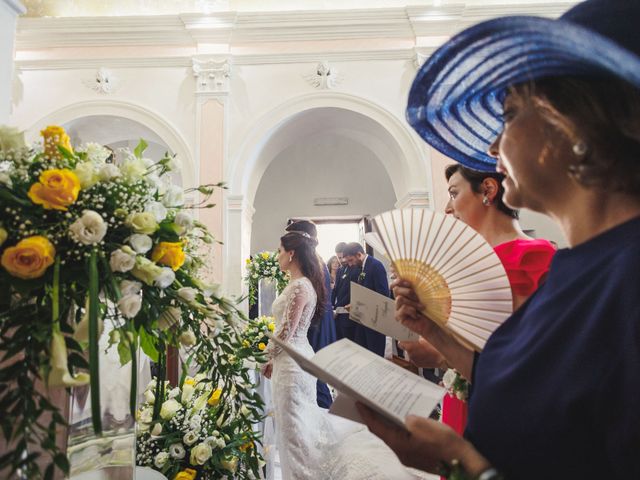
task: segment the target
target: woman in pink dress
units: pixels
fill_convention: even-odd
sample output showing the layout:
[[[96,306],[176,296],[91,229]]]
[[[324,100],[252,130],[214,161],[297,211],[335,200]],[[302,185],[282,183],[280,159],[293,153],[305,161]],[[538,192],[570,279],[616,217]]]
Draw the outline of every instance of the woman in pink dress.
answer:
[[[544,280],[556,248],[547,240],[531,238],[524,233],[518,222],[518,212],[506,206],[502,201],[503,188],[501,184],[502,175],[498,173],[474,171],[458,164],[447,166],[445,173],[448,184],[449,200],[444,211],[464,222],[480,233],[493,248],[505,267],[512,291],[514,311],[525,302]],[[446,359],[422,338],[419,342],[401,342],[399,346],[407,351],[413,363],[421,367],[430,367],[447,368]],[[467,417],[467,402],[452,395],[445,395],[443,402],[442,421],[460,434],[465,430]]]

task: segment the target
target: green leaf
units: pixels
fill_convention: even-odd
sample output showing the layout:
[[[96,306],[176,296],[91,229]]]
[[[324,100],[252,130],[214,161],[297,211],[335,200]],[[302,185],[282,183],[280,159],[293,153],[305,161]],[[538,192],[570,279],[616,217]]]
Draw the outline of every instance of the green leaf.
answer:
[[[135,147],[134,151],[134,155],[138,158],[142,158],[142,155],[148,146],[147,142],[143,139],[140,139],[139,144]]]
[[[65,454],[59,453],[54,456],[54,463],[66,474],[64,475],[68,475],[69,471],[69,462]]]
[[[130,348],[125,340],[121,340],[118,344],[117,350],[118,352],[121,365],[124,365],[128,363],[132,360]]]
[[[148,334],[144,328],[141,328],[139,331],[140,345],[144,353],[153,361],[157,363],[159,359],[159,353],[155,345],[155,338]]]

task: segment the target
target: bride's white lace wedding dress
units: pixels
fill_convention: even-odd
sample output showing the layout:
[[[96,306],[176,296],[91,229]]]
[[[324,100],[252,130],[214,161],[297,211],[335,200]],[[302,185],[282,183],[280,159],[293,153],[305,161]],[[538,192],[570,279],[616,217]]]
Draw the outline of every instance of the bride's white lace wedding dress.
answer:
[[[378,438],[372,434],[362,425],[332,415],[316,405],[316,379],[302,370],[295,362],[274,343],[270,343],[266,350],[273,364],[272,381],[272,392],[276,424],[276,441],[280,456],[283,480],[330,480],[396,480],[424,478],[410,473],[400,462],[394,453]],[[276,319],[276,336],[290,344],[301,353],[309,357],[315,354],[307,339],[307,332],[313,316],[316,303],[316,294],[309,279],[302,277],[291,281],[282,293],[274,302],[272,312]]]

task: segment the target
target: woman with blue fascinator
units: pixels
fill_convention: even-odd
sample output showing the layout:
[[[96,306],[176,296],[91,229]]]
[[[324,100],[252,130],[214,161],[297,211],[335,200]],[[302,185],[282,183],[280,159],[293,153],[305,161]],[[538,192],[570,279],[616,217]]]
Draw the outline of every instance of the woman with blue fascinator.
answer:
[[[555,254],[546,282],[491,336],[480,357],[464,350],[424,315],[410,284],[400,280],[395,285],[397,319],[429,341],[453,363],[466,366],[473,373],[468,425],[463,438],[444,425],[424,418],[408,417],[405,431],[387,424],[373,412],[360,405],[370,429],[388,443],[405,464],[429,471],[454,470],[457,478],[560,479],[607,478],[640,478],[640,268],[640,2],[628,0],[590,0],[577,5],[557,20],[529,17],[505,17],[478,24],[453,37],[432,56],[420,70],[410,91],[407,119],[428,144],[467,167],[504,173],[504,202],[512,208],[527,208],[547,214],[561,226],[569,246]]]

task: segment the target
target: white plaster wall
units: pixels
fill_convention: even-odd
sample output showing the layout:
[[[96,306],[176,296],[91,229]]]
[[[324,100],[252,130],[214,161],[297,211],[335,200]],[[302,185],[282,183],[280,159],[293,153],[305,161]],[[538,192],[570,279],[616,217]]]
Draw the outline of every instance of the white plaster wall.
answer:
[[[0,124],[8,123],[11,107],[12,80],[14,68],[13,64],[15,36],[17,16],[23,11],[23,7],[19,2],[12,0],[0,0]]]
[[[347,137],[330,133],[324,133],[303,139],[284,150],[273,160],[262,178],[254,203],[255,213],[252,228],[251,252],[276,249],[288,217],[316,217],[376,214],[393,208],[396,198],[389,178],[382,164],[367,147]],[[348,197],[350,204],[337,206],[313,206],[313,199],[317,197]]]

